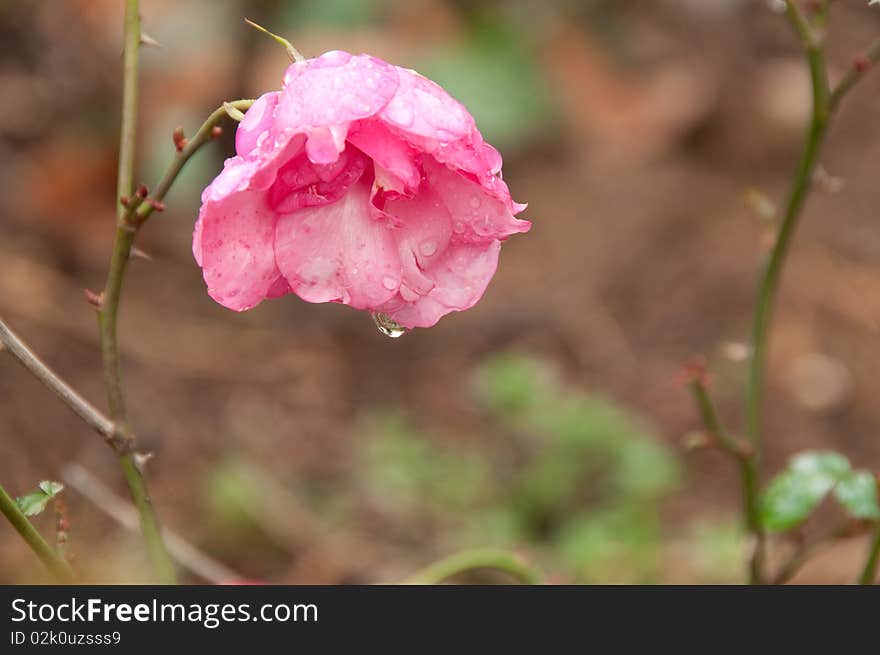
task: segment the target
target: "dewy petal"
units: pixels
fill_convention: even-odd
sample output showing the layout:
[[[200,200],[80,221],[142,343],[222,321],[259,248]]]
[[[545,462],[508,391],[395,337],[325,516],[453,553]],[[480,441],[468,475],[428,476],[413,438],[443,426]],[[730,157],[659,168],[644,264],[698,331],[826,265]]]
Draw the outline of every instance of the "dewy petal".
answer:
[[[386,203],[385,212],[393,217],[395,224],[400,226],[395,232],[401,260],[403,276],[400,291],[404,298],[411,301],[414,296],[425,296],[434,286],[434,282],[422,272],[431,266],[447,249],[452,235],[452,218],[442,199],[429,188],[426,188],[414,198],[397,198]]]
[[[353,56],[342,51],[331,51],[318,58],[292,64],[285,73],[285,86],[275,114],[277,122],[298,131],[305,131],[311,128],[337,126],[373,116],[383,108],[393,96],[398,86],[398,75],[395,67],[379,59],[366,55]]]
[[[248,109],[238,126],[235,139],[236,154],[243,156],[248,154],[256,147],[259,136],[270,129],[274,121],[274,113],[281,92],[271,92],[263,95],[255,101],[253,105]]]
[[[401,277],[401,265],[392,228],[386,221],[377,220],[369,199],[370,186],[363,181],[354,185],[344,197],[335,203],[301,209],[280,217],[276,229],[275,250],[278,266],[294,292],[304,300],[311,302],[341,302],[359,309],[373,310],[389,300],[399,289]]]
[[[424,164],[428,184],[440,196],[452,215],[454,240],[472,243],[482,243],[494,239],[502,240],[516,233],[527,232],[531,226],[531,222],[515,219],[508,204],[489,194],[481,185],[438,163],[426,158]]]
[[[348,136],[348,141],[353,144],[378,164],[385,172],[389,173],[399,181],[401,185],[391,184],[391,187],[396,189],[400,186],[412,193],[419,185],[421,178],[421,174],[416,162],[416,153],[405,140],[396,134],[392,133],[381,121],[375,120],[361,121],[353,126]]]
[[[417,299],[413,302],[401,302],[403,294],[380,309],[401,325],[408,328],[433,326],[445,315],[453,311],[460,311],[470,308],[479,301],[496,270],[501,244],[497,239],[481,244],[469,244],[453,243],[423,271],[424,276],[432,281],[434,286],[428,294]]]
[[[344,150],[349,124],[345,123],[340,125],[334,125],[327,127],[317,127],[309,130],[306,146],[306,152],[310,161],[315,164],[327,165],[332,164],[339,158],[339,154]]]
[[[466,138],[475,128],[474,120],[464,106],[451,96],[437,84],[414,71],[406,68],[396,67],[399,80],[399,85],[395,94],[378,115],[382,120],[408,135],[446,142]]]
[[[207,201],[202,208],[197,232],[201,247],[201,264],[209,295],[225,307],[238,311],[246,310],[260,303],[276,285],[280,274],[276,265],[273,246],[276,216],[267,204],[265,191],[238,191],[218,201]]]
[[[330,165],[315,165],[303,154],[293,158],[280,169],[274,183],[269,189],[268,198],[269,204],[278,214],[287,214],[306,207],[328,204],[336,201],[344,195],[352,185],[356,183],[368,169],[369,161],[366,156],[355,148],[351,147],[344,151],[337,161]]]

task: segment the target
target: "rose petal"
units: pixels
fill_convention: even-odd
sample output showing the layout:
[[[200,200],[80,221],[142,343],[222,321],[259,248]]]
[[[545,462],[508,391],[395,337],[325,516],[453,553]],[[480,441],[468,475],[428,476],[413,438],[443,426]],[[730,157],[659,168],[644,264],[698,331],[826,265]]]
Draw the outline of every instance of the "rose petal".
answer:
[[[256,147],[259,136],[274,125],[274,112],[280,96],[280,92],[271,92],[263,95],[255,101],[245,114],[243,119],[239,122],[235,139],[236,154],[243,156],[251,152]]]
[[[378,115],[385,122],[395,127],[407,136],[433,139],[439,142],[449,142],[467,137],[475,128],[474,120],[462,104],[456,100],[437,84],[414,71],[406,68],[396,67],[399,83],[395,94]],[[418,142],[424,144],[423,139],[417,139]]]
[[[424,163],[428,183],[441,198],[453,217],[453,239],[460,242],[479,243],[494,239],[504,239],[515,233],[527,232],[531,226],[530,222],[516,219],[507,205],[488,193],[478,184],[460,174],[426,158]]]
[[[266,203],[265,193],[254,191],[243,191],[232,194],[220,202],[208,201],[202,208],[199,228],[203,274],[210,296],[225,307],[238,311],[246,310],[260,303],[275,285],[280,274],[276,265],[273,248],[276,216]]]
[[[360,121],[353,127],[348,136],[348,141],[354,145],[372,159],[384,172],[389,174],[398,180],[400,184],[386,181],[387,185],[396,190],[401,188],[413,192],[418,187],[421,180],[421,173],[416,163],[416,153],[412,149],[409,144],[391,131],[381,122],[377,120]]]
[[[346,195],[335,203],[302,209],[280,217],[276,228],[275,251],[279,268],[295,293],[308,302],[338,301],[361,309],[373,309],[384,303],[396,293],[401,280],[401,265],[392,229],[386,221],[377,220],[369,200],[369,186],[363,182],[353,185]]]
[[[354,147],[345,151],[337,161],[330,165],[314,165],[303,153],[292,159],[280,169],[275,181],[269,190],[268,198],[269,204],[278,214],[288,214],[304,207],[323,205],[337,201],[358,181],[367,169],[370,161]]]
[[[410,302],[401,303],[403,293],[380,310],[387,314],[396,322],[407,328],[430,327],[437,323],[443,316],[451,312],[466,310],[479,301],[496,270],[501,243],[497,239],[483,244],[471,244],[453,243],[423,271],[424,276],[432,281],[434,286],[428,294]]]
[[[285,73],[285,86],[276,111],[276,121],[299,132],[309,128],[341,125],[372,116],[381,110],[394,95],[398,85],[398,75],[394,66],[376,58],[365,55],[354,56],[340,51],[331,51],[318,58],[292,64]]]

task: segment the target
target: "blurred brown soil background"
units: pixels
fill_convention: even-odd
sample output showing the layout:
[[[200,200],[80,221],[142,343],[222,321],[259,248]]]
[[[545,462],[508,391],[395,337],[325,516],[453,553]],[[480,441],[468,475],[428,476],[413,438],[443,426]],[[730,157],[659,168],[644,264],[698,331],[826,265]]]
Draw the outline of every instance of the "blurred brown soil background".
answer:
[[[393,341],[378,334],[367,315],[334,305],[308,305],[291,296],[236,315],[210,301],[189,249],[199,192],[231,150],[231,132],[201,153],[142,235],[141,246],[153,259],[133,261],[122,307],[121,338],[130,411],[144,448],[156,454],[148,465],[154,499],[165,524],[246,577],[286,583],[378,582],[399,579],[448,551],[456,537],[417,522],[391,521],[364,486],[364,417],[401,410],[416,427],[492,459],[504,456],[504,442],[482,439],[484,420],[468,394],[470,370],[487,355],[506,350],[533,354],[558,366],[568,384],[601,393],[652,423],[658,437],[680,453],[685,479],[662,509],[664,582],[698,581],[682,553],[695,520],[735,520],[739,495],[734,470],[716,451],[682,452],[679,439],[698,424],[689,396],[675,381],[681,363],[697,352],[707,355],[724,419],[740,427],[743,368],[736,356],[747,337],[755,284],[768,233],[744,200],[750,188],[782,203],[807,117],[808,82],[801,55],[785,21],[757,0],[692,0],[474,3],[438,0],[352,3],[343,20],[325,18],[312,2],[143,0],[144,29],[164,47],[143,49],[139,179],[151,183],[172,153],[171,129],[181,123],[190,133],[221,100],[248,97],[278,86],[287,62],[283,50],[240,23],[245,15],[287,35],[309,56],[331,49],[362,51],[423,70],[470,37],[477,17],[516,26],[535,74],[522,79],[527,100],[543,96],[533,112],[486,134],[505,154],[505,178],[535,226],[505,245],[498,274],[478,307]],[[113,234],[122,4],[113,0],[57,0],[0,5],[0,88],[5,99],[0,141],[0,312],[70,383],[104,407],[95,317],[81,290],[101,287]],[[786,271],[773,332],[768,394],[766,472],[777,471],[792,453],[809,448],[839,449],[860,467],[880,470],[880,342],[880,227],[877,210],[880,145],[880,74],[873,74],[846,101],[821,159],[824,173],[807,207]],[[109,450],[12,360],[0,362],[0,481],[17,494],[77,461],[121,494],[125,492]],[[145,580],[137,540],[74,490],[68,490],[72,549],[86,577],[99,581]],[[220,528],[205,497],[205,476],[229,457],[246,463],[268,482],[247,530]],[[829,52],[832,77],[838,78],[880,29],[880,11],[861,0],[844,0],[834,5]],[[863,541],[851,538],[806,568],[799,582],[851,581],[864,549]],[[36,580],[42,575],[11,529],[0,527],[0,583]],[[553,554],[522,544],[521,550],[563,581]],[[491,101],[481,107],[489,127],[495,110]],[[498,95],[497,107],[520,100]],[[50,534],[51,515],[37,521]]]

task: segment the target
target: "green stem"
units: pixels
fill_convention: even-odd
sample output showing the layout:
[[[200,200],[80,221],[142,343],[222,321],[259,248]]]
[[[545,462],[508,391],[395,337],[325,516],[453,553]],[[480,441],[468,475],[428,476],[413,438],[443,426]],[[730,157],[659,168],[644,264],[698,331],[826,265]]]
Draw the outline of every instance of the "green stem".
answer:
[[[714,405],[709,395],[706,385],[700,379],[696,378],[690,382],[691,389],[700,414],[701,420],[707,432],[724,451],[740,460],[749,458],[751,454],[751,448],[748,444],[744,444],[728,434],[721,423]]]
[[[529,585],[540,584],[540,577],[537,572],[517,556],[506,551],[492,548],[484,548],[463,551],[435,562],[406,580],[406,584],[431,585],[465,572],[480,569],[493,569],[505,572],[521,583]]]
[[[159,203],[163,200],[187,162],[199,148],[213,139],[213,129],[219,125],[228,115],[225,107],[221,106],[212,112],[193,137],[187,140],[186,146],[176,154],[168,166],[159,182],[148,199]],[[140,204],[133,213],[129,211],[128,218],[129,222],[138,228],[146,221],[155,210],[156,204],[148,201]],[[256,100],[250,99],[244,99],[223,103],[241,111],[247,111]]]
[[[0,510],[53,576],[63,583],[73,582],[74,574],[68,563],[53,550],[20,509],[13,499],[8,494],[2,486],[0,486]]]
[[[869,550],[869,554],[859,579],[859,584],[864,585],[872,585],[876,578],[878,567],[878,563],[880,563],[880,524],[878,524],[875,531]]]
[[[855,62],[843,79],[839,82],[831,94],[830,102],[832,110],[837,108],[842,99],[857,82],[862,79],[869,68],[880,63],[880,39],[876,39],[869,47],[863,56],[862,61]]]
[[[140,514],[140,525],[158,581],[167,584],[177,583],[172,561],[165,545],[159,523],[148,494],[144,478],[134,461],[135,438],[128,421],[120,369],[117,329],[119,305],[124,278],[137,229],[128,219],[128,211],[119,199],[132,197],[134,188],[134,169],[136,149],[138,61],[141,32],[138,0],[126,0],[124,27],[124,76],[117,195],[118,211],[116,234],[107,278],[98,315],[105,386],[111,418],[115,425],[120,465],[132,498]]]
[[[754,448],[749,444],[741,443],[728,434],[721,423],[706,387],[699,377],[695,377],[690,384],[703,424],[708,433],[722,449],[736,460],[740,469],[741,487],[743,494],[743,506],[747,528],[754,536],[754,555],[750,558],[749,579],[751,584],[761,584],[764,561],[764,536],[760,527],[758,482],[757,471],[754,460]]]
[[[807,197],[809,193],[821,145],[826,134],[832,109],[827,77],[823,45],[793,1],[786,2],[786,14],[804,46],[810,71],[812,94],[812,110],[804,146],[795,174],[787,205],[775,244],[766,263],[757,291],[757,305],[753,320],[751,339],[751,353],[746,392],[746,434],[755,452],[745,472],[752,486],[756,486],[762,438],[762,424],[767,343],[774,305],[786,257]],[[756,513],[756,493],[746,491],[746,498],[751,507],[748,518],[749,527],[757,539],[750,566],[752,583],[760,583],[763,577],[764,547],[765,538]]]

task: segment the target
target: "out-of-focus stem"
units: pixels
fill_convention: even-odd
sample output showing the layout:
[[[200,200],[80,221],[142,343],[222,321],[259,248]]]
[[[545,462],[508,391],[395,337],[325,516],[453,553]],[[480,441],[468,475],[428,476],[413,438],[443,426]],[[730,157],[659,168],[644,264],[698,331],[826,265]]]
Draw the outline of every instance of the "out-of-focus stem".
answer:
[[[54,551],[24,514],[15,502],[8,494],[2,486],[0,486],[0,510],[23,539],[43,563],[53,576],[63,583],[73,582],[74,574],[68,563]]]
[[[481,549],[466,550],[435,562],[406,580],[405,584],[429,585],[438,583],[453,576],[469,571],[483,569],[493,569],[505,572],[520,583],[529,585],[540,584],[540,575],[518,556],[503,550],[487,548]]]
[[[877,574],[878,566],[880,563],[880,523],[877,524],[871,543],[867,559],[859,578],[859,584],[864,585],[869,585],[873,584]]]
[[[855,66],[832,92],[829,87],[827,76],[822,29],[827,19],[829,3],[822,3],[816,24],[810,24],[794,0],[786,0],[786,16],[803,46],[810,72],[812,95],[811,115],[800,159],[797,166],[787,204],[774,246],[771,251],[759,283],[751,337],[751,352],[746,393],[746,434],[754,450],[754,455],[750,460],[749,477],[756,481],[762,442],[762,426],[767,343],[774,305],[786,257],[811,187],[819,153],[833,115],[845,95],[862,76],[866,66]],[[755,523],[750,519],[750,529],[757,538],[751,565],[751,579],[754,584],[763,580],[764,533],[754,514]],[[880,40],[869,48],[866,61],[870,63],[880,60]]]
[[[880,39],[876,39],[869,47],[862,56],[855,61],[850,69],[833,90],[830,98],[831,110],[835,109],[843,98],[850,90],[854,86],[862,79],[869,69],[880,62]]]
[[[746,394],[746,434],[755,451],[750,461],[748,476],[757,484],[757,469],[761,452],[763,408],[767,343],[772,314],[785,260],[811,186],[820,148],[826,134],[831,112],[830,95],[827,78],[823,43],[806,20],[793,0],[787,0],[786,15],[803,44],[810,71],[812,94],[812,110],[804,145],[777,237],[760,280],[757,293],[757,306],[754,314],[751,339],[751,353]],[[747,517],[750,531],[755,535],[756,541],[750,567],[750,580],[754,584],[763,582],[765,535],[755,512]]]
[[[845,523],[835,528],[826,534],[799,548],[794,554],[781,568],[772,581],[773,584],[781,585],[792,579],[806,562],[819,552],[832,546],[852,532],[852,527],[849,523]]]

